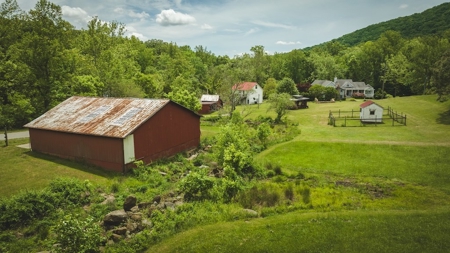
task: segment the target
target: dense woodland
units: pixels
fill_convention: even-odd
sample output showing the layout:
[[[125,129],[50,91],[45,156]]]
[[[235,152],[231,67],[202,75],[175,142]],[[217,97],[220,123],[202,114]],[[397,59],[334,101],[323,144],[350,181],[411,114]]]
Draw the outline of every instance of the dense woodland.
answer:
[[[415,23],[406,23],[401,20],[392,20],[397,24],[411,24],[403,28],[415,32],[393,31],[399,26],[386,23],[372,27],[374,35],[380,32],[381,36],[362,38],[347,44],[337,39],[305,50],[298,49],[287,53],[266,54],[263,44],[251,47],[249,53],[233,57],[216,55],[208,50],[206,46],[198,45],[193,49],[188,46],[179,46],[175,43],[155,39],[142,41],[135,37],[126,37],[124,25],[114,21],[105,22],[95,17],[88,23],[86,28],[79,30],[63,19],[60,7],[46,0],[41,0],[27,13],[23,12],[14,0],[5,0],[0,7],[0,106],[2,124],[8,128],[19,127],[33,118],[40,115],[68,97],[75,95],[92,96],[162,98],[168,98],[185,103],[189,108],[196,108],[188,103],[197,103],[201,93],[220,94],[226,103],[233,84],[243,81],[255,81],[265,88],[265,96],[277,91],[276,86],[283,80],[293,81],[301,92],[307,92],[310,83],[317,79],[333,80],[334,77],[369,83],[381,94],[387,93],[396,96],[436,93],[439,100],[445,100],[450,91],[450,33],[448,29],[450,4],[443,4],[430,11],[411,16],[408,20],[427,20],[426,27],[433,27],[433,33],[428,29],[416,29]],[[444,13],[433,21],[429,17],[436,13]]]

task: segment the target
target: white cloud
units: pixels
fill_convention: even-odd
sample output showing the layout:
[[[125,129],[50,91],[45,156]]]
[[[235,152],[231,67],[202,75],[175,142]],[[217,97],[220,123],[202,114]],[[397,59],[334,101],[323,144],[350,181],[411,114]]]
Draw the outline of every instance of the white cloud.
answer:
[[[151,16],[147,13],[143,11],[140,13],[135,12],[132,10],[126,10],[122,8],[119,7],[114,9],[114,12],[117,13],[124,15],[128,15],[129,17],[141,19],[145,19],[150,17]]]
[[[287,25],[274,23],[268,22],[257,20],[256,21],[252,21],[253,24],[259,25],[267,27],[278,28],[289,29],[293,29],[297,28],[295,26],[291,26]]]
[[[260,30],[257,28],[253,28],[251,29],[248,31],[247,31],[245,35],[249,35],[257,32]]]
[[[408,4],[402,4],[399,8],[401,9],[405,9],[409,7]]]
[[[156,22],[163,26],[185,25],[195,22],[195,18],[189,15],[174,11],[173,9],[168,9],[170,10],[162,10],[161,13],[156,15]]]
[[[201,27],[202,30],[209,30],[213,29],[213,27],[207,24],[203,24]]]
[[[281,45],[298,45],[303,44],[299,41],[295,42],[290,41],[290,42],[281,41],[277,41],[276,44]]]
[[[83,9],[78,7],[74,7],[66,6],[65,5],[61,7],[62,13],[65,16],[83,24],[86,24],[90,19],[91,21],[92,17],[88,15],[88,13],[84,10]]]

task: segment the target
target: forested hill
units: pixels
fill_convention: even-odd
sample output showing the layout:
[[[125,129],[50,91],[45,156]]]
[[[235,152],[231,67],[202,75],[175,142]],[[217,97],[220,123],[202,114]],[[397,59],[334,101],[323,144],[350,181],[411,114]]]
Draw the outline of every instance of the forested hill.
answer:
[[[352,46],[368,41],[374,41],[378,39],[381,34],[389,30],[399,31],[403,38],[411,38],[428,35],[438,35],[446,30],[450,29],[450,3],[445,3],[426,10],[421,13],[417,13],[409,16],[394,19],[376,24],[371,25],[367,27],[342,36],[334,40],[339,42],[345,45]]]

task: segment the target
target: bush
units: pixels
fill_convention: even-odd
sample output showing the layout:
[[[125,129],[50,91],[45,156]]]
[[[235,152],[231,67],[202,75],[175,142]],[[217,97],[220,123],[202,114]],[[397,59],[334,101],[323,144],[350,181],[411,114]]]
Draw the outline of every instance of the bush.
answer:
[[[60,201],[59,206],[74,205],[82,205],[86,204],[90,202],[91,189],[91,185],[88,180],[84,181],[84,182],[80,180],[71,178],[59,178],[50,182],[49,189],[52,193],[56,195],[57,199]]]
[[[202,200],[209,199],[210,195],[209,191],[213,188],[215,183],[213,178],[208,176],[206,170],[202,170],[198,172],[193,172],[189,174],[184,178],[180,181],[180,189],[184,194],[184,199],[187,201],[198,200]]]
[[[0,228],[5,229],[9,228],[13,226],[22,225],[26,224],[33,219],[38,218],[44,217],[51,211],[55,210],[57,206],[58,200],[54,195],[47,191],[25,191],[18,194],[9,199],[5,199],[1,200],[0,205]]]
[[[356,92],[352,94],[352,98],[358,99],[362,99],[365,98],[365,94],[364,93],[360,93]]]
[[[57,252],[78,252],[82,253],[87,252],[100,252],[99,247],[103,239],[102,240],[101,234],[102,230],[99,225],[94,222],[92,218],[89,217],[85,219],[83,219],[77,216],[67,215],[62,219],[60,223],[53,228],[53,230],[56,236],[56,241],[59,246],[55,248]]]

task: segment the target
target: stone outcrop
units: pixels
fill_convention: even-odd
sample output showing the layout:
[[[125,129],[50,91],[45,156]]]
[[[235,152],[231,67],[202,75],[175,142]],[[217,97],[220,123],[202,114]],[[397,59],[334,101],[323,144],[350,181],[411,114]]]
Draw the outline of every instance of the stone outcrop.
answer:
[[[113,211],[104,216],[103,224],[106,231],[110,231],[111,235],[107,243],[108,244],[112,244],[121,240],[129,237],[145,229],[149,229],[153,227],[153,222],[147,217],[150,217],[152,212],[156,210],[163,212],[167,210],[173,211],[183,204],[183,198],[181,196],[177,196],[173,191],[164,196],[157,195],[149,202],[137,203],[136,197],[131,195],[126,198],[123,204],[123,209]],[[110,200],[116,201],[113,195],[105,195],[105,201]]]

